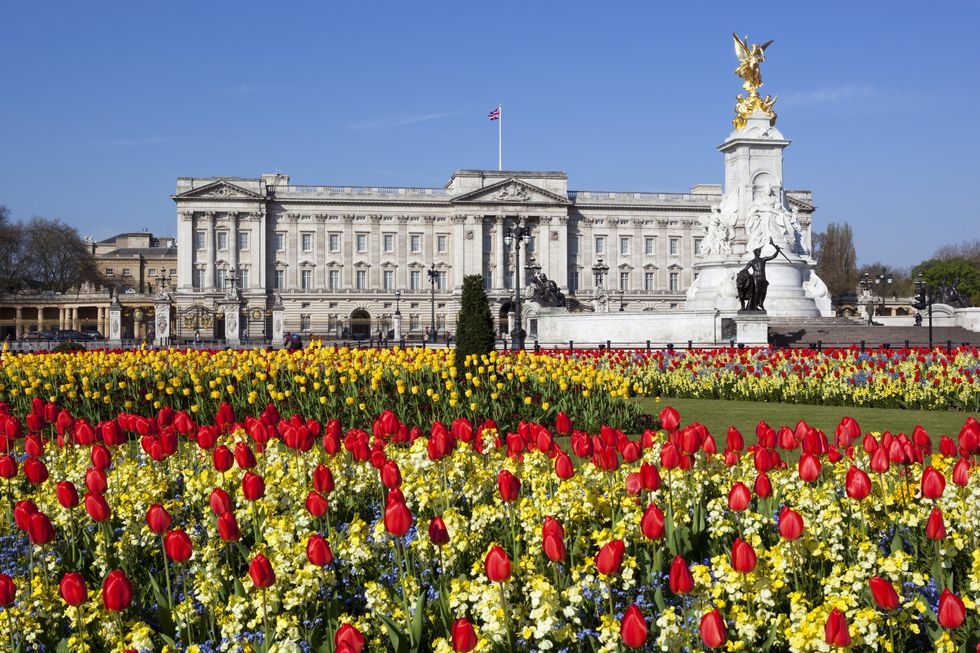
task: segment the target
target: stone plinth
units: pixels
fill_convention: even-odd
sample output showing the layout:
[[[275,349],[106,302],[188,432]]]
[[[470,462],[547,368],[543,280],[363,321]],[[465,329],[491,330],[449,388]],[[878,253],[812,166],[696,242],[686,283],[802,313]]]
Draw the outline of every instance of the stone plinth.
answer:
[[[114,298],[108,309],[108,346],[111,348],[120,348],[122,345],[122,307],[116,298]]]
[[[169,295],[158,299],[154,303],[155,329],[154,346],[159,347],[168,347],[170,343],[171,309],[172,309]]]
[[[723,342],[721,335],[721,322],[723,318],[732,317],[732,312],[702,311],[647,312],[641,313],[615,312],[609,313],[575,313],[538,315],[537,320],[538,341],[543,345],[567,346],[569,341],[573,341],[576,347],[595,347],[608,341],[619,346],[631,345],[644,347],[648,339],[652,346],[662,347],[669,343],[684,347],[689,340],[695,345],[713,345]]]
[[[241,302],[237,300],[233,302],[222,302],[218,304],[218,310],[224,312],[225,334],[226,345],[230,347],[237,347],[242,344],[241,337],[241,325],[240,320]]]
[[[738,311],[734,318],[736,329],[736,342],[742,344],[753,346],[764,346],[768,344],[768,331],[769,321],[767,313],[762,311]]]

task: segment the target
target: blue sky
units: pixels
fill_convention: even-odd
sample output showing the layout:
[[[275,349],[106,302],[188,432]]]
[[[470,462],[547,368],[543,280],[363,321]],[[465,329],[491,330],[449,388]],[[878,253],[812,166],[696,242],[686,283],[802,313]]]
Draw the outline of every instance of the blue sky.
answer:
[[[0,200],[20,219],[36,214],[59,218],[98,238],[143,226],[159,234],[174,234],[173,193],[177,176],[247,176],[281,170],[299,184],[442,186],[455,168],[496,168],[496,129],[485,116],[499,101],[504,103],[504,165],[509,169],[565,170],[574,190],[686,191],[694,183],[721,183],[724,163],[715,148],[726,138],[739,85],[730,33],[734,30],[759,42],[775,38],[763,69],[764,91],[778,96],[779,127],[793,142],[785,154],[786,186],[813,190],[818,230],[831,221],[848,221],[854,229],[859,260],[913,265],[943,244],[979,237],[980,135],[980,1],[938,0],[933,2],[685,3],[639,2],[192,3],[32,2],[6,4],[0,52],[5,65],[0,117]]]

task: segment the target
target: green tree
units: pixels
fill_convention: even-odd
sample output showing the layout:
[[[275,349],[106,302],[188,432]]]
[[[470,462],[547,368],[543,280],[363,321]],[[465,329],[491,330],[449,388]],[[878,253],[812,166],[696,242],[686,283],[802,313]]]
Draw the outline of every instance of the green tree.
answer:
[[[457,374],[461,376],[464,372],[464,360],[468,354],[483,354],[491,352],[495,345],[495,337],[489,303],[483,284],[483,275],[470,275],[464,277],[461,301],[461,309],[457,317],[456,351],[455,356]]]
[[[830,223],[822,234],[817,234],[814,238],[814,255],[817,261],[816,271],[827,286],[832,296],[857,293],[858,281],[857,260],[851,227],[847,224]]]
[[[935,258],[924,261],[911,270],[913,278],[921,274],[923,278],[933,289],[937,289],[944,285],[956,288],[964,299],[974,306],[980,305],[980,263],[964,258],[952,258]]]

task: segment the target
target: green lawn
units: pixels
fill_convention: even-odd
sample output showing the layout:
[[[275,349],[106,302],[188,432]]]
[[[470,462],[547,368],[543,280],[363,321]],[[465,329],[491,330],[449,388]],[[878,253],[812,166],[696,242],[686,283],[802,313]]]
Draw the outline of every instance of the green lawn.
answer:
[[[671,406],[680,412],[682,424],[696,421],[706,425],[717,441],[720,449],[724,449],[724,436],[729,426],[734,425],[746,436],[747,443],[753,442],[756,424],[763,419],[776,430],[783,425],[793,427],[800,419],[832,436],[835,428],[843,416],[849,415],[857,421],[863,432],[888,430],[910,434],[915,425],[919,424],[928,431],[937,446],[939,435],[946,434],[956,437],[969,414],[961,412],[826,406],[726,400],[678,398],[661,398],[659,402],[651,398],[639,398],[638,401],[645,411],[656,414],[665,406]]]

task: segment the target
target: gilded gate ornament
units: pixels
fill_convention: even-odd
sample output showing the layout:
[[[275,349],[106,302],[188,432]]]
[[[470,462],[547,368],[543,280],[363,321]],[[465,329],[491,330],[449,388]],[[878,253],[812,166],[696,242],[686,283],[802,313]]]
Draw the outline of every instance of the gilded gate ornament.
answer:
[[[760,111],[770,118],[770,125],[774,127],[777,117],[772,108],[777,98],[767,95],[763,98],[759,96],[758,90],[763,84],[761,77],[760,64],[765,61],[765,51],[773,42],[772,39],[761,45],[757,44],[749,45],[747,35],[744,40],[739,38],[737,34],[733,34],[736,55],[740,62],[734,73],[743,79],[743,88],[748,92],[748,96],[738,95],[736,103],[736,115],[732,122],[736,129],[740,129],[744,127],[749,116],[756,111]]]

